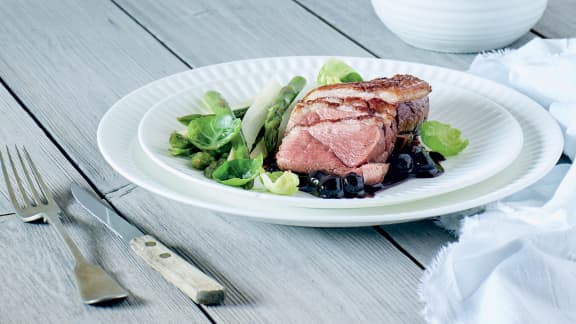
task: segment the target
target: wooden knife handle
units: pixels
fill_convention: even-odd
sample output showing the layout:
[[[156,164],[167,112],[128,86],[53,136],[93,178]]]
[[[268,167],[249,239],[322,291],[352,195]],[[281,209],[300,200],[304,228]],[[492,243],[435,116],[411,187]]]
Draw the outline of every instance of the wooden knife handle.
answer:
[[[214,280],[176,254],[160,242],[155,238],[149,235],[133,238],[130,242],[131,248],[153,268],[158,272],[167,280],[186,294],[197,304],[217,304],[222,302],[224,298],[224,287]]]

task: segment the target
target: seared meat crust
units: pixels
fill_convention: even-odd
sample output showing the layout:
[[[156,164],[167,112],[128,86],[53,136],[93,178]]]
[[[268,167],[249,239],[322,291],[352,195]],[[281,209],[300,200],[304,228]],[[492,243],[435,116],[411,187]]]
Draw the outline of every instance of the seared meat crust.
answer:
[[[428,83],[410,75],[396,75],[391,78],[383,78],[370,81],[322,86],[310,91],[295,107],[290,115],[285,134],[276,157],[278,165],[281,169],[304,173],[322,170],[342,176],[354,171],[363,176],[366,184],[375,184],[382,181],[388,169],[387,161],[395,146],[408,144],[413,139],[413,134],[427,117],[429,109],[428,95],[431,89]]]

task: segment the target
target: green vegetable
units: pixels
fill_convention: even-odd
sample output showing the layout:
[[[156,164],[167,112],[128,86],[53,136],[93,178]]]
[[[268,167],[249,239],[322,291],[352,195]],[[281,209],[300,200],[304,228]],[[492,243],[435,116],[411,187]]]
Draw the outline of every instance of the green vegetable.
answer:
[[[190,156],[194,151],[193,149],[189,148],[171,148],[169,150],[172,156],[184,156],[182,157]]]
[[[461,131],[455,128],[452,128],[451,125],[442,123],[437,121],[425,121],[421,128],[421,138],[424,144],[432,151],[438,152],[447,157],[456,155],[466,148],[469,144],[469,140],[461,137]]]
[[[212,110],[216,114],[216,118],[231,118],[238,123],[239,128],[234,135],[230,137],[230,141],[232,144],[232,148],[229,159],[249,159],[249,153],[247,145],[241,130],[241,123],[240,119],[234,117],[234,113],[226,101],[221,94],[215,91],[207,91],[204,95],[203,100],[204,107]],[[215,125],[214,131],[218,131],[218,127],[224,127],[220,125]],[[190,125],[194,124],[193,120]],[[191,141],[193,142],[191,136]]]
[[[182,124],[185,126],[188,126],[191,121],[198,118],[205,116],[207,115],[199,114],[189,114],[191,115],[180,116],[182,117],[177,117],[177,120]]]
[[[321,85],[326,85],[338,83],[357,82],[363,81],[362,77],[351,67],[342,61],[335,59],[329,59],[321,68],[317,77],[317,83]]]
[[[248,107],[244,107],[232,110],[236,118],[243,119],[246,114],[246,113],[250,107],[249,105]]]
[[[280,171],[268,173],[262,171],[260,175],[260,179],[265,188],[269,191],[276,194],[285,195],[291,195],[298,191],[299,177],[295,174],[289,171]]]
[[[193,145],[189,142],[189,138],[185,135],[181,133],[175,131],[170,135],[169,142],[171,148],[178,148],[182,149],[187,148],[189,148]]]
[[[242,132],[246,140],[247,146],[251,149],[253,149],[255,143],[257,143],[258,136],[262,133],[262,139],[264,134],[263,127],[268,111],[268,109],[274,102],[282,87],[277,81],[271,81],[256,95],[251,106],[246,113],[245,118],[242,123]]]
[[[233,113],[230,107],[226,101],[219,92],[210,90],[205,93],[203,97],[203,102],[200,104],[205,108],[212,111],[217,115],[225,115],[229,114],[233,116]]]
[[[283,116],[293,100],[295,99],[298,94],[304,87],[306,83],[306,79],[300,76],[296,76],[290,80],[290,81],[286,86],[282,88],[274,100],[272,105],[269,107],[264,124],[264,141],[267,154],[274,154],[277,150],[279,139],[279,128],[282,122]]]
[[[229,142],[240,133],[241,125],[240,119],[234,118],[232,114],[220,115],[205,116],[192,120],[188,126],[189,141],[201,150],[215,150],[223,146]]]
[[[211,163],[205,168],[203,173],[206,178],[212,179],[214,170],[215,170],[222,165],[227,161],[227,158],[222,158],[220,159],[215,161]]]
[[[190,122],[191,121],[198,118],[205,116],[211,116],[214,114],[189,114],[191,115],[180,116],[182,117],[177,117],[177,120],[185,126],[188,126]],[[250,108],[248,107],[244,107],[233,110],[233,113],[236,118],[238,118],[242,119],[246,113],[246,111]]]
[[[229,160],[217,168],[212,174],[212,178],[218,182],[227,185],[237,187],[247,187],[251,188],[253,181],[260,173],[262,169],[263,159],[262,154],[255,159],[243,159]]]
[[[215,150],[206,150],[205,152],[209,153],[209,154],[217,160],[221,158],[228,158],[230,152],[232,148],[232,147],[231,143],[228,143]]]
[[[191,157],[191,164],[192,168],[199,170],[203,170],[208,167],[211,163],[215,161],[214,157],[209,153],[207,152],[196,152],[198,153],[194,153]]]
[[[174,132],[170,135],[169,142],[171,147],[169,151],[174,156],[188,156],[194,152],[195,150],[194,146],[190,142],[187,134],[183,134],[178,132]]]

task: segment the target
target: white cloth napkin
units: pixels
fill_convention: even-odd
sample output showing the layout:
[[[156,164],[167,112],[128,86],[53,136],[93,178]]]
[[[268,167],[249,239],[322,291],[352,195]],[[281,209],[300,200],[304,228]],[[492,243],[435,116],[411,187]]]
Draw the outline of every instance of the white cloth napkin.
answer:
[[[546,177],[534,185],[500,202],[488,207],[486,212],[466,219],[461,223],[458,242],[449,245],[443,249],[425,273],[420,288],[420,295],[425,306],[423,314],[429,323],[576,323],[576,166],[572,166],[559,165]],[[566,136],[565,153],[574,159],[576,152],[576,40],[546,40],[536,39],[517,50],[508,50],[479,55],[471,65],[470,72],[508,85],[528,95],[546,107],[562,126]],[[448,226],[450,221],[444,218],[443,223]]]
[[[469,68],[469,72],[507,85],[520,91],[532,98],[548,109],[553,116],[558,120],[564,131],[566,140],[565,154],[572,158],[576,153],[576,39],[561,39],[553,40],[535,39],[517,50],[502,50],[478,55]]]

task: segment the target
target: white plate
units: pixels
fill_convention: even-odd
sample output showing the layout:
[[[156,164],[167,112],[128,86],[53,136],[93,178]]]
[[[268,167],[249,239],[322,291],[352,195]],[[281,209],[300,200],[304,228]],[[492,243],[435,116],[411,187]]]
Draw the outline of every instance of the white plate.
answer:
[[[220,64],[181,73],[153,82],[129,94],[114,105],[103,118],[98,129],[98,142],[101,152],[110,165],[118,172],[132,182],[150,191],[174,200],[230,214],[268,222],[309,226],[363,226],[408,221],[455,212],[489,203],[516,192],[537,181],[554,166],[562,150],[563,139],[557,124],[544,109],[533,101],[513,90],[495,83],[460,72],[442,68],[412,63],[365,58],[342,58],[360,71],[374,71],[373,74],[388,75],[395,73],[409,73],[429,81],[439,81],[473,91],[503,106],[518,120],[524,135],[524,144],[520,155],[512,164],[496,175],[473,186],[432,198],[409,203],[389,206],[351,209],[318,209],[286,207],[267,203],[249,204],[234,195],[217,196],[206,190],[189,186],[187,181],[166,172],[162,173],[155,164],[151,163],[140,155],[138,142],[135,135],[140,121],[149,108],[167,97],[191,87],[200,85],[212,80],[223,80],[248,71],[286,71],[291,75],[304,68],[318,69],[328,57],[287,57],[261,59]]]
[[[470,141],[469,146],[462,153],[443,162],[445,173],[439,177],[428,179],[411,179],[386,190],[379,191],[371,199],[344,199],[334,200],[322,199],[306,193],[300,192],[292,196],[282,196],[260,192],[256,190],[249,191],[220,184],[203,176],[202,172],[190,168],[189,159],[172,157],[169,152],[168,136],[175,130],[185,129],[175,117],[196,113],[207,113],[199,105],[202,95],[208,90],[217,90],[233,104],[243,102],[255,96],[263,86],[259,81],[272,79],[276,76],[258,72],[257,76],[244,75],[187,89],[158,103],[147,112],[140,123],[138,134],[139,142],[147,156],[166,171],[189,180],[191,185],[213,190],[214,194],[224,195],[231,194],[250,200],[263,200],[288,206],[319,208],[358,208],[390,205],[432,197],[474,184],[493,176],[514,161],[522,148],[523,140],[522,130],[514,117],[502,107],[491,101],[468,90],[438,82],[431,84],[434,90],[430,96],[430,120],[437,120],[448,123],[461,130]],[[314,80],[317,71],[300,70],[296,74],[305,76],[309,80]],[[278,80],[281,84],[289,80]]]

